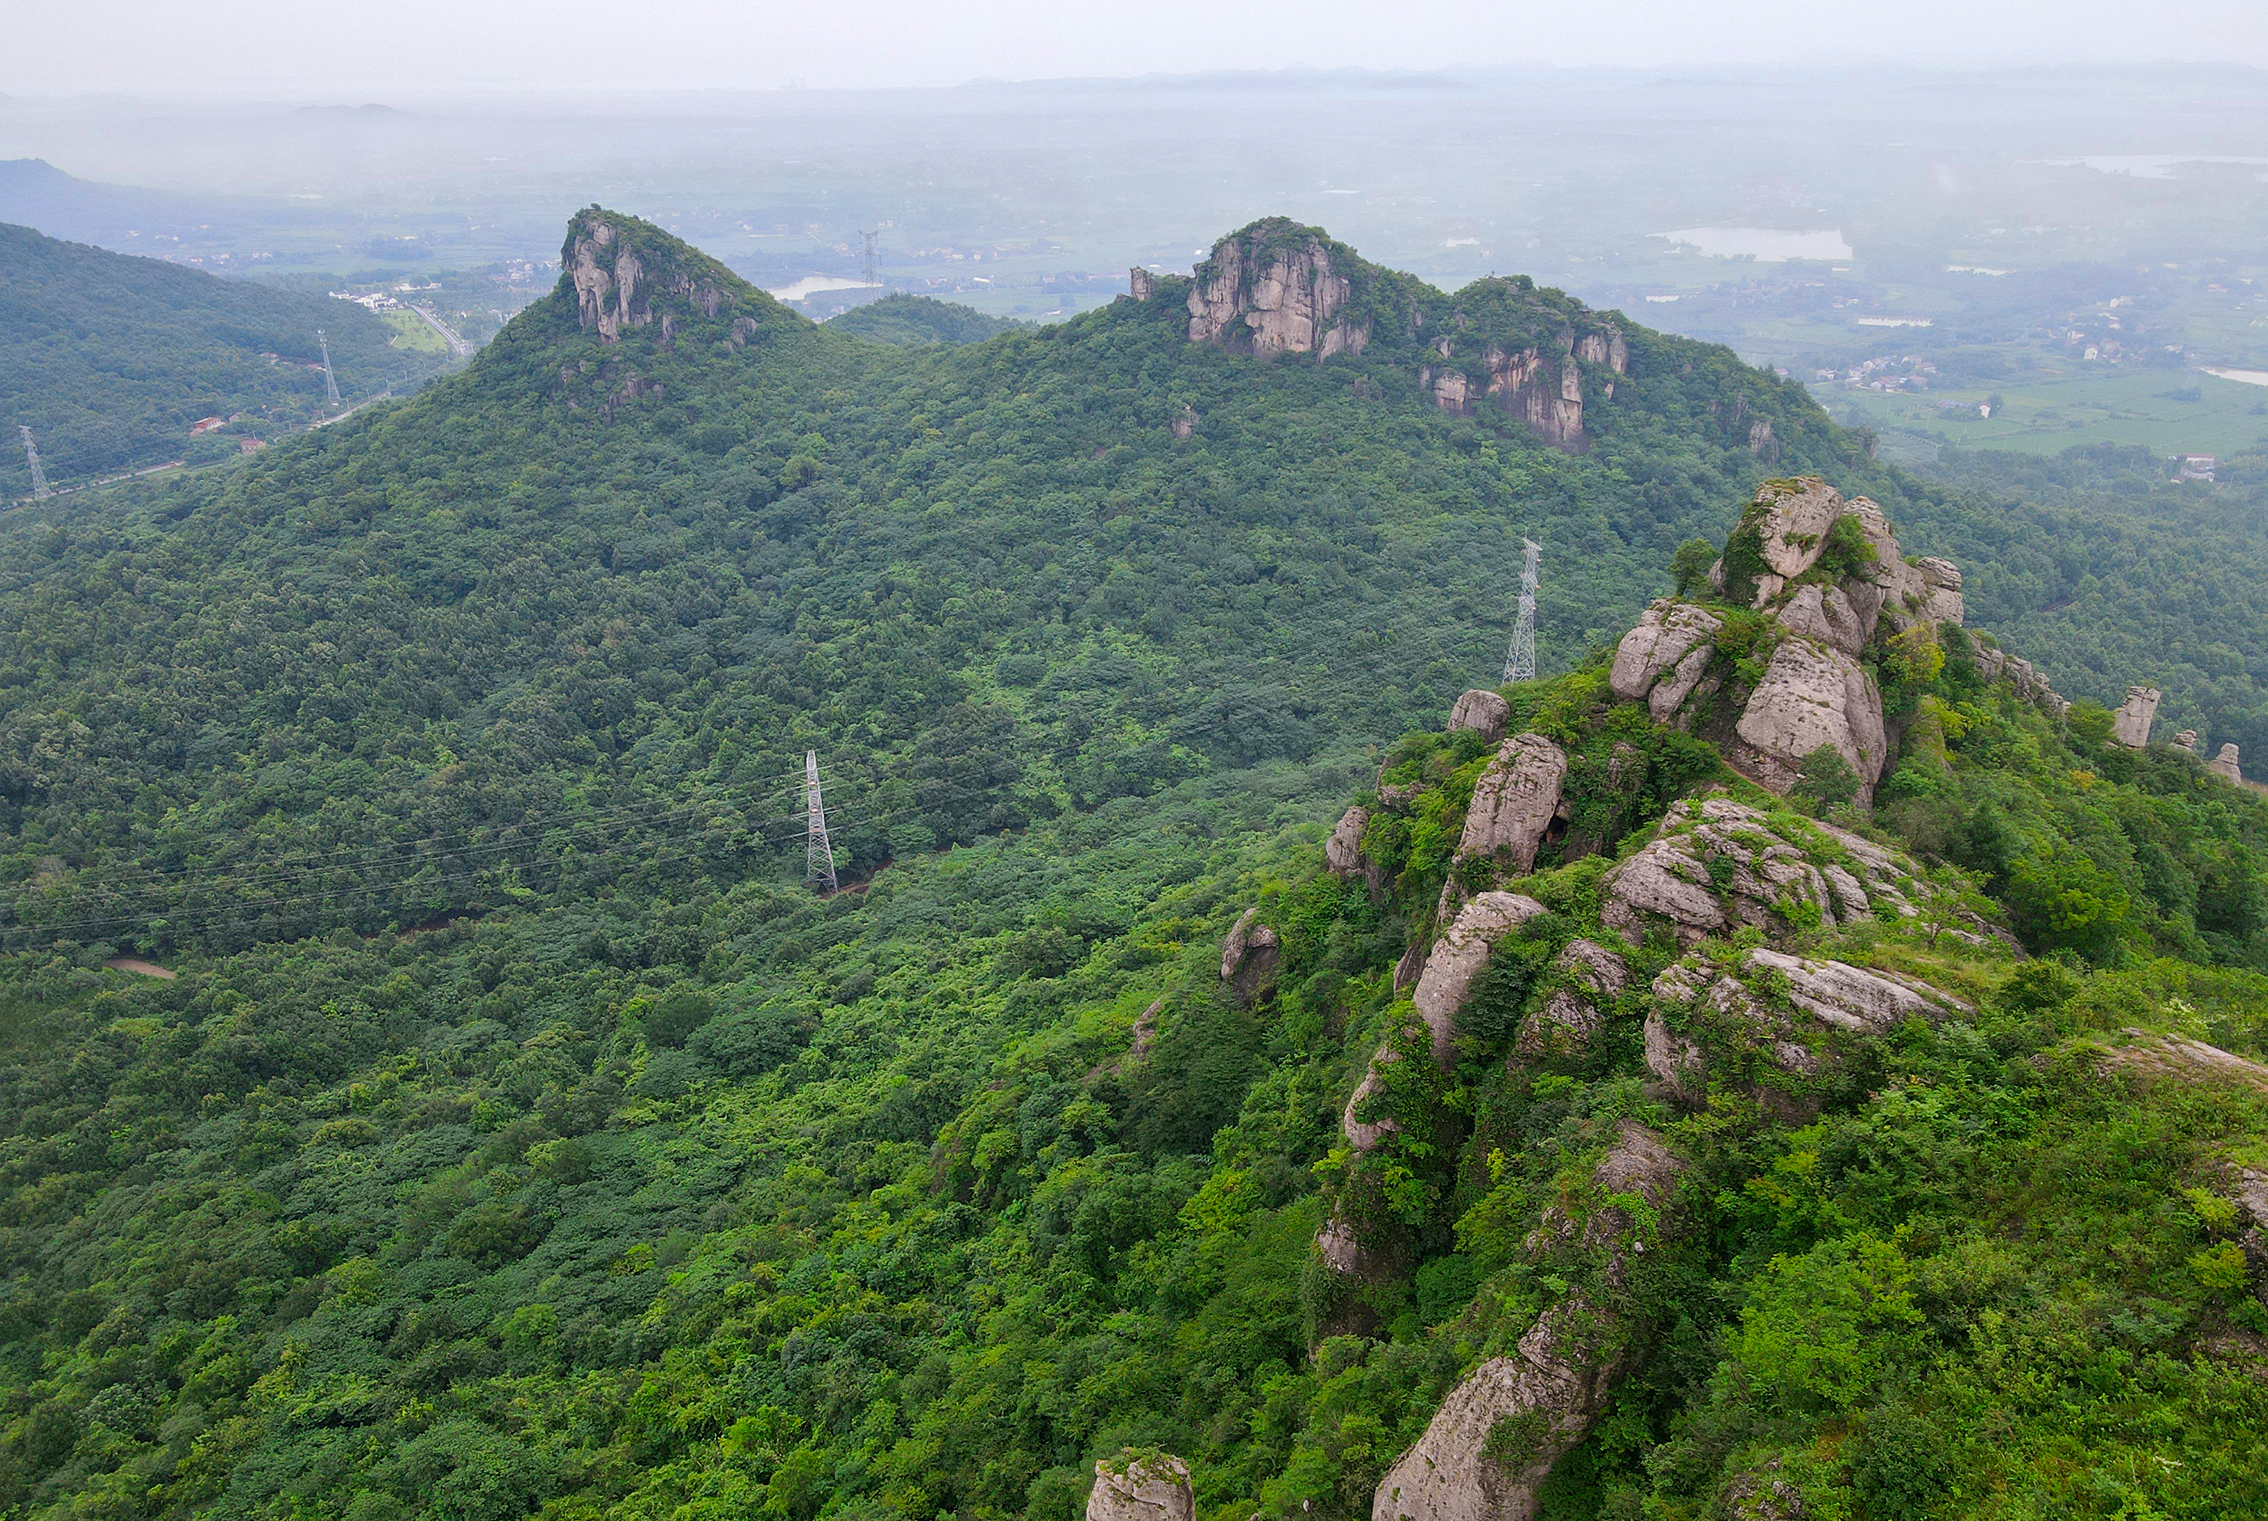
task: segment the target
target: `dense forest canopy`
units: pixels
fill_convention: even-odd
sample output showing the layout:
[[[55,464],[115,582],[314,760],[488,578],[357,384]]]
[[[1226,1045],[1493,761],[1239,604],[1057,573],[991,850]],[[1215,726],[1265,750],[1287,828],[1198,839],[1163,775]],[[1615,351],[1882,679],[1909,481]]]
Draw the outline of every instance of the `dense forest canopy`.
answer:
[[[1921,855],[1923,917],[1779,924],[1780,944],[1932,979],[1968,1011],[1851,1048],[1791,1121],[1726,1071],[1699,1107],[1651,1092],[1636,1050],[1651,978],[1685,948],[1648,939],[1611,1039],[1555,1066],[1512,1059],[1522,1013],[1561,985],[1542,972],[1678,794],[1727,788],[1795,839],[1813,826],[1605,687],[1604,658],[1700,537],[1720,548],[1762,479],[1813,471],[1883,504],[1914,551],[1962,554],[1980,608],[2015,565],[2108,508],[2079,499],[2003,538],[1961,490],[1898,473],[1771,374],[1510,281],[1424,298],[1433,326],[1570,349],[1585,436],[1564,448],[1503,407],[1442,408],[1424,343],[1258,358],[1190,338],[1186,286],[978,343],[886,344],[809,323],[652,228],[593,210],[570,229],[562,282],[456,377],[231,471],[0,522],[1,1041],[0,1500],[24,1516],[1046,1518],[1078,1515],[1100,1456],[1157,1445],[1190,1459],[1205,1520],[1369,1514],[1375,1485],[1461,1378],[1590,1268],[1530,1257],[1528,1234],[1623,1126],[1653,1126],[1693,1160],[1682,1231],[1630,1290],[1660,1346],[1551,1480],[1552,1516],[1715,1515],[1778,1475],[1822,1514],[2222,1516],[2261,1505],[2260,1311],[2224,1169],[2261,1164],[2257,1091],[2124,1076],[2089,1053],[2132,1025],[2262,1056],[2268,816],[2188,756],[2109,744],[2099,708],[2060,716],[1986,678],[1956,639],[1876,660],[1911,742],[1867,818],[1815,808]],[[1394,1089],[1401,1138],[1359,1159],[1340,1138],[1349,1093],[1410,1016],[1395,966],[1440,912],[1488,747],[1441,716],[1500,667],[1523,535],[1546,544],[1542,682],[1508,692],[1507,711],[1568,749],[1578,776],[1648,779],[1537,861],[1537,952],[1498,956],[1442,1082]],[[1347,1199],[1377,1201],[1403,1255],[1351,1305],[1318,1268],[1316,1234]],[[820,755],[845,893],[806,890],[798,788],[805,751]],[[1378,887],[1322,869],[1324,829],[1351,799],[1381,810]],[[1223,981],[1222,938],[1254,908],[1281,951],[1266,987]],[[1339,252],[1354,312],[1403,321],[1394,282]],[[1571,346],[1610,325],[1628,350],[1620,370]]]
[[[0,426],[9,448],[0,452],[0,497],[18,498],[32,489],[17,430],[31,426],[49,481],[59,485],[182,458],[197,420],[251,414],[226,441],[232,450],[240,437],[270,438],[322,415],[326,396],[317,331],[325,333],[343,397],[350,402],[413,387],[438,369],[435,359],[392,347],[393,331],[374,314],[351,303],[220,278],[159,260],[120,255],[43,236],[30,228],[0,224]]]

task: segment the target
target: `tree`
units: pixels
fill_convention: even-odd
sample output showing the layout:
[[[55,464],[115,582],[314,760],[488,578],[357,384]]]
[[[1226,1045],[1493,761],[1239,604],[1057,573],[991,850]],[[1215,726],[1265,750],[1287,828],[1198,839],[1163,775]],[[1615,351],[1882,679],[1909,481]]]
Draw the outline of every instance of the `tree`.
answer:
[[[1835,746],[1823,744],[1807,754],[1800,764],[1792,794],[1811,803],[1816,814],[1822,815],[1855,799],[1861,784],[1858,774]]]
[[[1678,546],[1671,559],[1671,570],[1678,595],[1687,595],[1695,588],[1705,584],[1710,569],[1717,559],[1717,550],[1705,539],[1691,538]]]

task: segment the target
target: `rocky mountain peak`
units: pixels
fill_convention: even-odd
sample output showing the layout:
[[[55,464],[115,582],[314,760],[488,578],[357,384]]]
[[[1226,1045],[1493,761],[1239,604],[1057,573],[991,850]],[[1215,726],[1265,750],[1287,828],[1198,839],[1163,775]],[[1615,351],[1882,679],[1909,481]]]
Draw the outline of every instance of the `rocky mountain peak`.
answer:
[[[797,320],[769,297],[708,256],[651,223],[593,205],[572,217],[561,253],[562,293],[571,295],[579,327],[608,343],[618,342],[624,332],[655,325],[665,346],[691,321],[716,321],[728,324],[731,341],[744,344],[772,322]]]

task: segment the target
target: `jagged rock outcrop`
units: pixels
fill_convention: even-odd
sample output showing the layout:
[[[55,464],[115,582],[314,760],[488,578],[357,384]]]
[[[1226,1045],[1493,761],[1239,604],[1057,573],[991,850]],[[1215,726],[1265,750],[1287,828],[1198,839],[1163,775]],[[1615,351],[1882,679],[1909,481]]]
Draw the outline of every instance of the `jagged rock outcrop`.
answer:
[[[1932,622],[1963,623],[1965,615],[1962,572],[1950,561],[1934,557],[1923,557],[1915,564],[1926,592],[1921,617]]]
[[[1540,734],[1524,733],[1506,739],[1477,782],[1454,859],[1458,862],[1491,855],[1518,874],[1532,870],[1538,848],[1561,805],[1561,792],[1568,765],[1567,755],[1557,744]]]
[[[2147,747],[2161,693],[2158,689],[2139,686],[2129,686],[2125,702],[2114,713],[2113,737],[2120,744],[2137,749]]]
[[[562,269],[574,293],[579,325],[608,344],[618,341],[623,330],[658,324],[663,342],[672,341],[680,324],[694,317],[720,318],[735,308],[770,301],[720,265],[649,224],[593,206],[573,217],[562,252]],[[725,337],[734,344],[746,343],[758,327],[751,318],[736,317]]]
[[[2197,753],[2197,746],[2200,736],[2196,730],[2180,730],[2174,735],[2171,742],[2175,748],[2188,752],[2193,755]]]
[[[1452,1043],[1457,1031],[1457,1017],[1498,941],[1547,910],[1537,900],[1507,891],[1481,892],[1462,908],[1451,928],[1434,943],[1412,999],[1429,1032],[1434,1059],[1446,1069],[1454,1063]]]
[[[1497,343],[1465,340],[1451,334],[1436,340],[1430,355],[1435,361],[1420,369],[1420,387],[1430,391],[1439,409],[1463,416],[1487,399],[1523,421],[1533,430],[1562,449],[1578,450],[1585,446],[1583,373],[1577,357],[1624,374],[1628,360],[1627,344],[1619,330],[1609,327],[1595,332],[1565,335],[1555,356],[1535,344],[1511,349]]]
[[[1362,837],[1371,817],[1370,810],[1358,804],[1349,807],[1341,817],[1325,844],[1325,861],[1327,870],[1344,880],[1360,874],[1375,893],[1380,884],[1380,868],[1363,854],[1361,846]]]
[[[1375,1492],[1372,1521],[1528,1521],[1536,1514],[1539,1490],[1558,1460],[1586,1436],[1631,1354],[1626,1329],[1604,1297],[1595,1300],[1579,1290],[1546,1310],[1512,1353],[1486,1362],[1452,1391],[1417,1442],[1395,1463]],[[1652,1132],[1625,1120],[1609,1153],[1592,1169],[1592,1187],[1600,1194],[1636,1195],[1656,1211],[1665,1208],[1685,1167]],[[1580,1226],[1555,1205],[1529,1244],[1543,1256],[1574,1240],[1605,1249],[1604,1279],[1619,1283],[1626,1254],[1646,1246],[1627,1210],[1610,1205],[1595,1209]]]
[[[1566,984],[1552,990],[1541,1006],[1524,1019],[1515,1043],[1515,1059],[1535,1059],[1578,1052],[1587,1046],[1604,1022],[1599,1005],[1612,1003],[1628,986],[1628,966],[1621,956],[1594,941],[1580,938],[1565,945],[1553,962],[1553,970],[1566,975]]]
[[[2239,747],[2233,743],[2223,743],[2214,760],[2208,763],[2208,770],[2234,784],[2242,785],[2243,778],[2239,762]]]
[[[1988,680],[2006,680],[2028,699],[2045,707],[2058,716],[2068,712],[2071,703],[2055,692],[2044,674],[2026,660],[2008,653],[1984,638],[1972,637],[1972,654],[1980,673]]]
[[[1618,645],[1609,676],[1610,690],[1625,700],[1646,699],[1656,721],[1668,721],[1700,682],[1714,652],[1714,640],[1724,625],[1720,617],[1694,604],[1662,599],[1652,603]]]
[[[1341,352],[1360,354],[1371,337],[1367,323],[1339,318],[1353,291],[1348,273],[1334,267],[1331,249],[1318,231],[1273,218],[1222,240],[1196,272],[1187,301],[1191,341],[1216,342],[1261,356],[1315,353],[1321,360]]]
[[[1651,987],[1657,1001],[1645,1026],[1645,1060],[1662,1096],[1696,1106],[1707,1096],[1708,1044],[1756,1051],[1771,1065],[1800,1084],[1834,1062],[1833,1031],[1853,1036],[1880,1036],[1913,1017],[1936,1023],[1950,1016],[1974,1013],[1973,1006],[1918,980],[1892,972],[1864,969],[1838,960],[1812,959],[1757,947],[1743,957],[1738,973],[1721,971],[1704,957],[1689,957],[1664,970]],[[1803,1101],[1783,1090],[1764,1085],[1754,1095],[1787,1118],[1802,1113]],[[1670,1014],[1680,1008],[1689,1014],[1674,1025]],[[1709,1042],[1695,1038],[1694,1030],[1708,1028]]]
[[[1841,587],[1814,584],[1802,587],[1777,611],[1776,620],[1792,633],[1802,635],[1852,658],[1864,652],[1872,629]]]
[[[1801,575],[1817,562],[1828,532],[1847,509],[1840,493],[1819,477],[1806,477],[1764,483],[1754,501],[1761,513],[1756,525],[1761,555],[1770,572],[1785,581]]]
[[[1097,1459],[1095,1466],[1095,1482],[1085,1511],[1087,1521],[1195,1521],[1195,1507],[1188,1463],[1176,1456],[1154,1452],[1138,1454],[1128,1450],[1115,1459]]]
[[[1240,1004],[1251,1005],[1273,979],[1281,954],[1280,939],[1274,930],[1257,922],[1260,910],[1256,906],[1245,911],[1235,923],[1224,942],[1220,974]]]
[[[1795,926],[1789,912],[1830,925],[1865,917],[1882,906],[1904,917],[1914,912],[1909,896],[1919,889],[1918,870],[1906,859],[1858,836],[1819,825],[1805,825],[1828,843],[1815,847],[1776,830],[1767,815],[1723,796],[1672,804],[1652,840],[1606,875],[1601,920],[1635,947],[1652,925],[1667,928],[1685,945],[1747,924],[1777,935]],[[1858,872],[1832,858],[1846,855]]]
[[[1132,266],[1129,270],[1129,293],[1135,301],[1148,301],[1155,292],[1155,280],[1152,272],[1141,266]]]
[[[1867,804],[1887,762],[1888,747],[1880,694],[1870,673],[1848,654],[1803,638],[1790,638],[1778,645],[1735,727],[1740,767],[1773,791],[1785,792],[1793,786],[1804,759],[1823,745],[1838,751],[1859,778],[1858,802]]]
[[[1493,743],[1503,741],[1511,712],[1509,702],[1498,692],[1487,689],[1469,689],[1458,698],[1452,708],[1448,722],[1448,732],[1452,734],[1468,730],[1479,733]]]

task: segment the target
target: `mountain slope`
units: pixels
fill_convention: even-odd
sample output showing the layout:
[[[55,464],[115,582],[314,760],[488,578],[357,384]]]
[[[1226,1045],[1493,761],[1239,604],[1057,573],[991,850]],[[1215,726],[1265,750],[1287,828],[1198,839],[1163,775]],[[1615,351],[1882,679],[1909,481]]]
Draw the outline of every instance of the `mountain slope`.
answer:
[[[1189,1459],[1205,1516],[1360,1516],[1472,1370],[1606,1274],[1622,1230],[1552,1236],[1635,1124],[1696,1182],[1604,1176],[1650,1252],[1622,1326],[1645,1339],[1543,1486],[1552,1515],[1703,1514],[1788,1485],[1817,1513],[2242,1513],[2262,1488],[2244,1185],[2261,1119],[2242,1063],[2268,1041],[2258,956],[2262,805],[2179,755],[2123,749],[1987,671],[1991,650],[1926,618],[1852,657],[1885,705],[1880,841],[1858,815],[1812,820],[1728,769],[1707,720],[1615,697],[1609,653],[1701,533],[1739,576],[1761,480],[1809,467],[1903,515],[1941,505],[1768,375],[1513,282],[1428,295],[1305,228],[1246,228],[1191,282],[982,345],[895,349],[815,327],[656,229],[594,209],[570,226],[562,282],[475,360],[401,407],[275,448],[246,470],[1,523],[0,804],[9,905],[0,981],[0,1497],[25,1514],[404,1517],[1078,1515],[1101,1457],[1160,1446]],[[1692,837],[1692,807],[1752,809],[1786,849],[1853,875],[1869,912],[1748,890],[1730,858],[1686,884],[1751,923],[1691,940],[1644,920],[1596,1045],[1527,1057],[1522,1032],[1577,976],[1556,959],[1605,927],[1609,871]],[[1803,1012],[1743,958],[1758,950],[1911,977],[1972,1008],[1861,1033],[1796,1029],[1818,1081],[1764,1080],[1769,1038],[1660,1003],[1655,975],[1712,956],[1775,1018]],[[1543,681],[1498,694],[1496,722],[1564,749],[1571,817],[1524,862],[1457,849],[1531,794],[1485,777],[1498,752],[1456,695],[1499,667],[1522,533],[1547,544]],[[1440,1066],[1406,977],[1463,910],[1452,894],[1527,896],[1545,911],[1477,962]],[[1721,700],[1751,692],[1788,636],[1711,595]],[[806,891],[798,790],[806,751],[820,754],[846,892]],[[1317,1239],[1368,1209],[1379,1270],[1350,1290]],[[1657,1093],[1648,1030],[1694,1045]],[[1350,796],[1379,822],[1326,842]],[[164,961],[170,980],[107,969],[123,953]],[[2017,965],[2008,925],[2062,959]],[[1348,1119],[1399,1133],[1356,1156]]]
[[[374,315],[347,302],[284,293],[164,263],[49,239],[27,227],[0,225],[0,422],[12,450],[0,459],[0,495],[14,498],[30,491],[28,468],[16,443],[19,426],[32,427],[46,474],[56,485],[182,457],[193,422],[248,412],[258,437],[319,417],[325,394],[316,331],[327,333],[342,393],[351,402],[387,389],[408,390],[439,368],[432,358],[391,348],[391,330]]]

